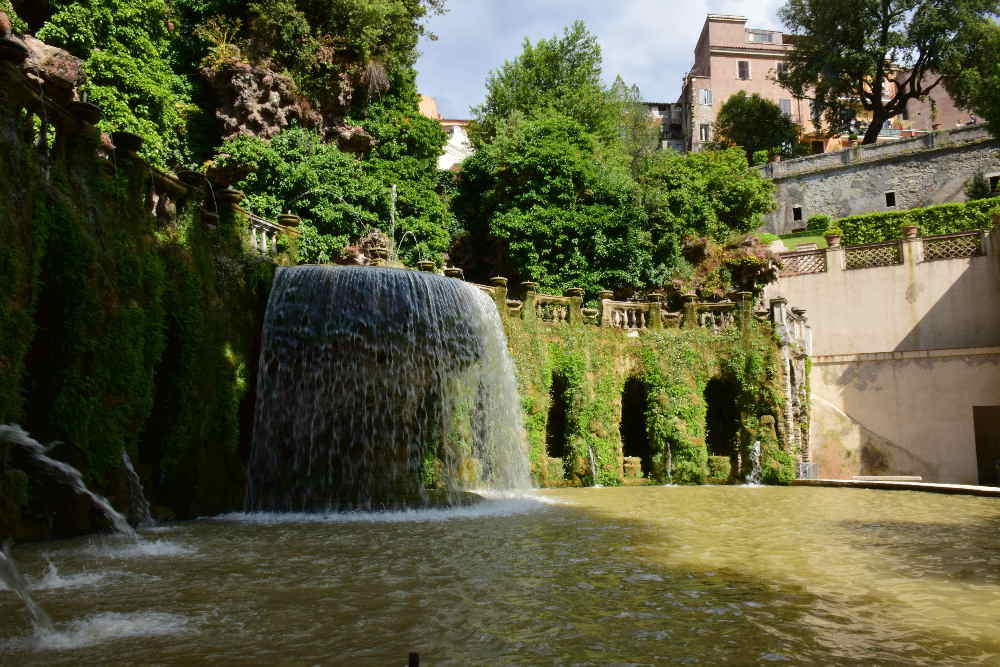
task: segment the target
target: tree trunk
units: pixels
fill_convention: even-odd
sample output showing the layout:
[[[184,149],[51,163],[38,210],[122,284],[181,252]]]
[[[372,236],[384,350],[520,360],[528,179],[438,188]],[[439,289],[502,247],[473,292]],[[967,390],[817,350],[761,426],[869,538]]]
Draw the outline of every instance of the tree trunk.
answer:
[[[875,113],[873,115],[872,121],[869,125],[862,140],[862,145],[875,144],[883,125],[888,118],[892,117],[888,115]]]

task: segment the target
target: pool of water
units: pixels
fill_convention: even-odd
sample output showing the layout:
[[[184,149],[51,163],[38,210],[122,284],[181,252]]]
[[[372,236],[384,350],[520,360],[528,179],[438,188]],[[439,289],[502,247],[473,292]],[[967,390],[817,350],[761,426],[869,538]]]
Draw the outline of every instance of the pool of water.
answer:
[[[380,515],[231,515],[148,530],[139,546],[108,537],[16,546],[14,554],[34,587],[34,596],[55,620],[56,632],[34,635],[13,592],[0,589],[0,664],[212,663],[405,665],[409,651],[419,652],[422,665],[528,664],[559,665],[765,664],[1000,664],[1000,503],[996,499],[866,490],[750,487],[633,487],[540,491],[521,498],[494,498],[474,508]]]

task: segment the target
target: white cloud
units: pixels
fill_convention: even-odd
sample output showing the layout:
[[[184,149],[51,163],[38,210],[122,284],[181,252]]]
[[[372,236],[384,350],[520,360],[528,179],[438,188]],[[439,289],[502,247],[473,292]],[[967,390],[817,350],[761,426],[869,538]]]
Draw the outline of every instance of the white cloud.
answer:
[[[784,0],[694,0],[689,2],[666,0],[490,0],[451,0],[449,14],[431,19],[429,29],[440,37],[437,41],[423,41],[420,48],[423,54],[417,63],[419,91],[437,98],[440,111],[446,117],[469,117],[468,108],[481,102],[485,94],[484,83],[488,73],[519,54],[525,36],[533,41],[559,33],[576,19],[583,19],[602,45],[605,77],[611,80],[619,73],[629,83],[638,84],[646,100],[673,101],[679,95],[681,79],[693,63],[693,52],[707,13],[739,14],[747,17],[752,27],[781,28],[776,13]]]

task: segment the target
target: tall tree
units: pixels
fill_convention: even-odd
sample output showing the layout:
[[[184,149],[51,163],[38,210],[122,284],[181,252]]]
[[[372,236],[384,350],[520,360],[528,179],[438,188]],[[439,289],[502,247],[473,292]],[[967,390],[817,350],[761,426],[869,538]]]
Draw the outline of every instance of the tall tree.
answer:
[[[994,136],[1000,136],[1000,26],[990,23],[984,25],[968,40],[962,46],[962,52],[945,66],[946,77],[945,84],[949,92],[958,104],[964,108],[972,110],[986,120]]]
[[[787,68],[778,75],[779,82],[798,97],[814,99],[814,116],[837,130],[854,106],[869,111],[872,117],[862,143],[874,143],[885,121],[901,113],[909,100],[925,96],[940,84],[945,68],[959,66],[967,43],[1000,8],[999,0],[788,0],[778,14],[795,36],[795,49],[787,54]]]
[[[784,147],[795,142],[798,137],[798,127],[781,110],[779,106],[755,93],[748,96],[745,91],[739,91],[728,99],[721,107],[715,123],[716,142],[724,146],[738,146],[746,152],[748,162],[752,162],[754,154],[760,151],[767,151],[769,157],[782,153]]]
[[[589,32],[581,20],[564,30],[563,36],[539,40],[535,45],[525,38],[521,55],[489,74],[486,84],[487,96],[484,104],[473,109],[476,121],[472,139],[478,143],[491,140],[496,133],[499,122],[517,113],[527,117],[550,110],[554,110],[577,121],[587,131],[604,140],[615,138],[622,105],[611,89],[601,82],[602,63],[600,47],[595,36]]]

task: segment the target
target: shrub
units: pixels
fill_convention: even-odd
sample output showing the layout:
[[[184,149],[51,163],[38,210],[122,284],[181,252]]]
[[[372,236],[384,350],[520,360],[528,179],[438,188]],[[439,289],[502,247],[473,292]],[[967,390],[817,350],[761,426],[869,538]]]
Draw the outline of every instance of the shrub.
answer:
[[[831,216],[824,214],[817,214],[810,217],[807,222],[806,228],[808,231],[823,232],[827,230],[833,222]]]
[[[1000,198],[995,197],[958,204],[943,204],[924,208],[901,211],[872,213],[842,218],[837,221],[838,226],[842,228],[845,245],[855,245],[880,242],[898,238],[901,227],[905,225],[917,225],[925,235],[948,234],[987,228],[991,226],[992,213],[1000,203]]]
[[[708,481],[720,483],[728,481],[731,474],[731,463],[729,457],[723,456],[708,456]]]

